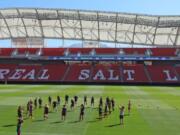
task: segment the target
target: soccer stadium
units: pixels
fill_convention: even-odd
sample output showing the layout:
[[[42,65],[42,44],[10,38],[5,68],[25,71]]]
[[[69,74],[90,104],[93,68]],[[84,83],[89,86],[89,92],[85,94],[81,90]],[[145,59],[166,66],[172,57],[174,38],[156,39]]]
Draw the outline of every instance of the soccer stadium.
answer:
[[[0,54],[0,135],[108,135],[117,135],[121,134],[128,135],[180,135],[180,73],[180,16],[172,15],[155,15],[89,10],[50,8],[0,8],[0,41],[10,40],[8,48],[1,45]],[[58,40],[62,43],[57,47],[48,45],[50,40]]]

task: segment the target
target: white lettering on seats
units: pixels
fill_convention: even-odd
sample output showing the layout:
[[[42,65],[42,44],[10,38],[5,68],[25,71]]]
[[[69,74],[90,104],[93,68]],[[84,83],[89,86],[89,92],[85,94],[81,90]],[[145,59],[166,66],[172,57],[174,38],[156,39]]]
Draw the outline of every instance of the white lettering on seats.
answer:
[[[42,73],[38,78],[38,79],[43,80],[47,80],[50,76],[48,73],[48,69],[44,69],[43,68]]]
[[[110,69],[111,70],[108,70],[110,74],[110,75],[108,79],[109,80],[118,80],[119,78],[117,74],[115,77],[114,73],[114,70]]]
[[[15,69],[15,72],[8,78],[14,80],[20,79],[23,75],[23,73],[27,70],[23,69]]]
[[[88,79],[90,75],[88,74],[90,74],[90,70],[88,69],[84,69],[80,71],[80,74],[78,78],[80,80],[84,80]]]
[[[163,74],[164,72],[166,76],[166,81],[177,81],[177,77],[176,76],[172,76],[170,75],[170,71],[168,70],[163,70]]]
[[[22,79],[31,79],[31,80],[35,79],[35,70],[33,68],[32,70],[25,75],[24,75]]]
[[[102,71],[103,70],[98,70],[98,71],[93,78],[93,80],[98,80],[96,79],[102,80],[106,80],[106,79]]]
[[[124,70],[123,73],[126,74],[127,72],[127,80],[130,81],[135,79],[132,77],[134,73],[135,75],[135,71],[133,70]]]
[[[8,73],[9,75],[10,70],[8,69],[0,69],[0,79],[5,79],[5,77]]]

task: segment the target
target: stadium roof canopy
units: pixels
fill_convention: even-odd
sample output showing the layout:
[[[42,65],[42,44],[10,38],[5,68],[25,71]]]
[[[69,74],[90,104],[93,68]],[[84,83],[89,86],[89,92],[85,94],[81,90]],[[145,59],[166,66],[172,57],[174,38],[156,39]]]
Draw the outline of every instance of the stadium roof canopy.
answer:
[[[4,9],[0,9],[0,39],[28,38],[41,38],[62,39],[96,41],[131,44],[145,45],[162,46],[167,46],[176,47],[180,46],[180,16],[158,16],[137,14],[133,14],[113,12],[92,11],[80,10],[54,9],[28,8],[8,8]]]

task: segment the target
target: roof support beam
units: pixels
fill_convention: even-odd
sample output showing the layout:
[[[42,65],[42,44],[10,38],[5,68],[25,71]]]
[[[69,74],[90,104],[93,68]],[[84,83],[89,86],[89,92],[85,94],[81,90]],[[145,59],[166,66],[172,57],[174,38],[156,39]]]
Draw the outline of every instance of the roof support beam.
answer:
[[[152,45],[154,45],[156,37],[157,29],[160,21],[160,17],[158,17],[158,21],[157,21],[155,30],[154,35],[154,36],[153,40]]]
[[[136,29],[137,21],[138,15],[136,15],[135,20],[135,22],[133,30],[133,36],[131,42],[132,46],[134,44],[134,40]]]
[[[176,46],[177,46],[177,42],[179,38],[180,32],[180,27],[178,27],[176,35],[175,40],[173,45]]]
[[[80,12],[78,10],[78,16],[80,24],[81,36],[82,42],[84,40],[83,31],[82,25],[82,21],[80,17]]]
[[[100,40],[100,30],[99,17],[99,13],[97,11],[97,16],[98,28],[98,47],[100,47],[100,42],[99,44]]]
[[[64,39],[64,34],[62,24],[62,20],[60,18],[58,10],[56,10],[59,22],[61,29],[62,39]]]
[[[26,35],[27,38],[28,36],[28,34],[26,26],[24,21],[22,17],[21,18],[21,14],[18,8],[16,9],[19,16],[20,17],[24,27]]]
[[[2,17],[7,28],[9,33],[10,38],[13,39],[13,37],[8,24],[5,18],[1,12],[0,13],[0,14]]]
[[[37,18],[41,32],[42,38],[45,38],[43,29],[41,21],[39,17],[39,15],[37,9],[35,9]]]
[[[115,33],[115,47],[118,47],[116,46],[117,44],[117,32],[118,20],[118,13],[116,13],[116,20]]]

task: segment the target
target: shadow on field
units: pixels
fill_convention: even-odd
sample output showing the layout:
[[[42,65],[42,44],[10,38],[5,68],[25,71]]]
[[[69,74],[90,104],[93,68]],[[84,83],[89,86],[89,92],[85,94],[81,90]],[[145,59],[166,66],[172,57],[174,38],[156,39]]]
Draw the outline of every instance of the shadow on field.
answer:
[[[41,119],[37,120],[32,121],[34,122],[40,122],[44,121],[44,119]]]
[[[105,127],[113,127],[121,125],[119,123],[117,124],[108,125]]]
[[[94,123],[102,120],[102,118],[98,118],[100,117],[97,118],[94,120],[87,121],[87,123]]]
[[[54,122],[49,123],[51,124],[54,124],[63,123],[63,121],[58,121]]]
[[[51,114],[56,113],[54,111],[50,111],[49,114]]]
[[[74,112],[72,110],[68,110],[67,112]]]
[[[10,124],[9,125],[5,125],[1,126],[7,128],[5,127],[9,128],[7,127],[13,127],[17,125],[13,124]]]
[[[87,121],[87,123],[94,123],[100,121],[98,120],[89,120],[91,121]]]
[[[128,114],[124,114],[124,116],[131,116]]]
[[[81,121],[77,120],[75,121],[67,122],[71,124],[80,122]]]

